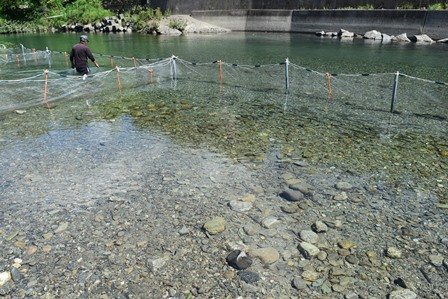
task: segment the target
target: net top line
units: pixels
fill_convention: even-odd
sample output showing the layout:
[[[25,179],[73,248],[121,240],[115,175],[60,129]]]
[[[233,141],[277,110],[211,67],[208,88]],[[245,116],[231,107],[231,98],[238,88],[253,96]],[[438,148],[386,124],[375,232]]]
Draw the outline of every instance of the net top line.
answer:
[[[321,76],[333,76],[331,77],[342,76],[350,77],[365,76],[397,75],[428,83],[433,83],[448,86],[447,82],[426,79],[408,75],[400,72],[388,73],[339,73],[321,72],[295,64],[287,58],[283,61],[279,63],[263,64],[243,64],[231,63],[220,60],[215,60],[211,62],[192,62],[182,59],[177,56],[173,55],[171,57],[163,58],[145,58],[129,57],[117,55],[111,55],[99,53],[94,53],[94,56],[103,57],[107,57],[111,59],[117,58],[137,62],[154,62],[154,64],[147,64],[142,66],[126,67],[121,67],[117,66],[104,72],[110,73],[112,71],[124,71],[139,68],[146,68],[157,65],[157,63],[164,62],[164,63],[174,61],[172,60],[177,60],[181,62],[185,65],[198,66],[204,66],[218,64],[229,67],[236,67],[252,69],[270,67],[281,65],[291,66],[293,68],[317,74]],[[48,49],[48,47],[44,50],[38,50],[26,48],[21,44],[19,49],[23,51],[14,55],[22,55],[31,53],[33,54],[44,53],[51,56],[52,53],[58,53],[68,55],[67,51],[53,51]],[[52,74],[61,76],[62,77],[80,77],[76,75],[62,75],[51,71]],[[11,81],[30,80],[40,75],[38,75],[27,78],[19,79],[15,79]],[[7,78],[6,80],[0,80],[0,82],[9,81]],[[98,74],[100,73],[89,75],[90,76],[100,75]],[[11,53],[6,54],[0,54],[1,55],[11,55]],[[4,48],[0,48],[0,50],[4,50]],[[3,63],[7,64],[8,62]]]

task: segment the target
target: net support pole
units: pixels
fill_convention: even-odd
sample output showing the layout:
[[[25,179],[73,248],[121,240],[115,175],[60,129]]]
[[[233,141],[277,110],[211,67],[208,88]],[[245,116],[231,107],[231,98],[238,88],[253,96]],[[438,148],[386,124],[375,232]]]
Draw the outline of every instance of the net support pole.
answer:
[[[332,77],[330,73],[326,72],[328,73],[325,73],[325,77],[327,82],[328,96],[329,100],[332,100],[333,99],[332,90],[332,84],[331,77]]]
[[[48,85],[48,75],[49,71],[47,69],[45,70],[44,71],[44,91],[43,102],[47,109],[50,109],[50,107],[48,103],[48,94],[49,90]]]
[[[395,75],[393,87],[392,94],[391,104],[390,108],[390,112],[393,113],[395,109],[395,105],[397,93],[398,85],[399,76],[399,72],[397,71]]]
[[[48,48],[47,46],[46,48],[46,53],[47,55],[49,68],[51,68],[51,52]]]
[[[25,48],[21,43],[22,54],[24,63],[25,66],[27,61],[26,60]]]
[[[116,66],[117,78],[117,86],[119,90],[121,96],[122,92],[122,87],[120,77],[120,71],[118,66]]]
[[[290,59],[286,58],[285,63],[285,94],[289,94],[289,60]]]
[[[171,59],[170,70],[171,76],[173,80],[177,80],[177,70],[176,59],[177,57],[173,55],[172,55]]]
[[[222,87],[223,82],[223,78],[222,67],[222,61],[220,60],[218,61],[219,65],[219,76],[220,84]]]

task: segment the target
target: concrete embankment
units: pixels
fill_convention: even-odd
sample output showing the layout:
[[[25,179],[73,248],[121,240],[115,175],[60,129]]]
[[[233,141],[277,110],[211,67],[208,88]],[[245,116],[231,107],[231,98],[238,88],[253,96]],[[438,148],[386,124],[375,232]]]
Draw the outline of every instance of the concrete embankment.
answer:
[[[319,31],[337,31],[342,28],[361,35],[370,30],[376,30],[391,35],[406,33],[410,35],[421,34],[426,34],[434,39],[442,39],[448,37],[448,11],[404,10],[256,10],[251,9],[247,10],[225,10],[203,11],[192,11],[191,16],[199,20],[235,31],[259,31],[282,32],[311,33]]]

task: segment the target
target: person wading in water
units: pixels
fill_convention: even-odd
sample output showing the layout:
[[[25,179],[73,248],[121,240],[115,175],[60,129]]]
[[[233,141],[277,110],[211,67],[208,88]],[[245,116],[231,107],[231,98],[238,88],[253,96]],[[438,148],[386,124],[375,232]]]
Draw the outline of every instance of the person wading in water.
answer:
[[[91,51],[87,45],[88,41],[88,37],[85,35],[81,35],[79,43],[73,46],[70,56],[70,60],[72,65],[72,68],[76,68],[76,70],[79,74],[86,75],[91,72],[88,66],[88,58],[92,61],[97,68],[100,68],[94,57]]]

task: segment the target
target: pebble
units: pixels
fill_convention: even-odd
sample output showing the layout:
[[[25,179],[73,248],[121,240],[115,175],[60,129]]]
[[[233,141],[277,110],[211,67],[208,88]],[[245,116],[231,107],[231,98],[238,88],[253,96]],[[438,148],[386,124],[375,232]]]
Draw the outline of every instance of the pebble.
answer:
[[[11,269],[11,277],[14,282],[17,282],[21,280],[22,276],[21,272],[18,269],[14,267],[12,268]]]
[[[69,224],[68,222],[64,222],[60,223],[56,230],[53,232],[57,233],[60,233],[64,231],[68,228]]]
[[[319,240],[319,239],[318,235],[314,232],[310,230],[304,230],[300,231],[299,235],[302,240],[309,243],[314,244],[318,242]]]
[[[280,223],[279,219],[273,216],[266,217],[268,218],[263,219],[261,225],[265,228],[269,228],[267,229],[274,227],[275,225]]]
[[[314,271],[310,270],[305,270],[301,275],[302,278],[307,281],[313,282],[317,280],[319,278],[320,274]]]
[[[209,234],[213,235],[218,234],[224,231],[226,227],[226,222],[224,218],[222,217],[215,217],[205,223],[203,227]]]
[[[348,196],[345,191],[343,191],[339,193],[334,195],[333,198],[333,200],[338,201],[344,201],[348,199]]]
[[[312,244],[307,242],[302,242],[299,244],[299,248],[300,252],[304,255],[304,257],[308,259],[315,256],[320,252],[319,248]]]
[[[339,182],[335,184],[335,188],[339,190],[349,190],[353,188],[353,187],[350,183],[346,182]]]
[[[350,293],[345,294],[344,299],[357,299],[359,298],[358,294],[357,294],[353,292],[348,292]]]
[[[388,298],[391,299],[415,299],[417,298],[417,294],[412,291],[408,289],[397,289],[399,290],[395,290],[390,293]]]
[[[289,201],[296,202],[304,199],[304,194],[301,192],[296,190],[288,189],[279,194],[281,197]]]
[[[300,207],[296,204],[287,204],[289,205],[285,205],[281,206],[281,210],[285,213],[290,214],[292,214],[296,213],[300,211]]]
[[[181,236],[188,235],[190,231],[185,225],[183,226],[182,227],[182,228],[178,231]]]
[[[253,224],[248,224],[243,227],[244,232],[248,235],[251,236],[253,236],[259,233],[259,227]]]
[[[325,251],[321,250],[320,251],[317,255],[317,259],[319,259],[321,261],[327,260],[326,259],[328,255]]]
[[[261,279],[259,274],[254,272],[245,270],[240,270],[242,271],[238,271],[237,274],[244,282],[251,284],[253,284],[257,282]]]
[[[301,290],[307,288],[307,284],[306,283],[303,279],[299,277],[295,277],[292,282],[292,286],[298,290]]]
[[[443,261],[444,259],[442,255],[429,255],[429,259],[431,264],[437,267],[441,266],[443,265]]]
[[[229,205],[232,210],[238,212],[246,212],[250,210],[253,206],[252,202],[244,201],[233,200],[229,202]]]
[[[169,258],[168,256],[164,256],[150,261],[148,261],[148,266],[151,272],[156,272],[164,267]]]
[[[0,275],[0,286],[2,286],[6,284],[7,282],[11,280],[11,273],[8,271],[4,271],[6,272],[1,272]]]
[[[339,247],[343,249],[350,249],[356,247],[356,243],[350,240],[342,240],[338,242]]]
[[[299,191],[306,195],[312,195],[314,188],[313,186],[305,182],[297,182],[299,183],[291,184],[290,183],[289,188],[296,191]]]
[[[395,247],[390,247],[388,248],[387,249],[386,254],[389,258],[393,258],[396,259],[401,258],[402,254],[402,252],[398,249]]]
[[[356,265],[359,263],[359,259],[354,255],[347,255],[345,258],[345,260],[351,264]]]
[[[249,268],[252,264],[252,259],[248,256],[247,256],[245,252],[238,250],[234,250],[227,256],[226,260],[229,265],[234,268],[238,270],[243,270]]]
[[[250,255],[259,258],[263,263],[267,264],[271,264],[275,262],[279,259],[280,255],[278,251],[275,248],[271,247],[268,247],[264,248],[260,248],[250,251]]]
[[[26,249],[26,253],[29,255],[31,255],[35,253],[37,251],[38,247],[34,245],[31,246],[30,246]]]
[[[317,233],[321,233],[329,231],[328,230],[328,226],[322,221],[317,221],[312,225],[312,229]]]

